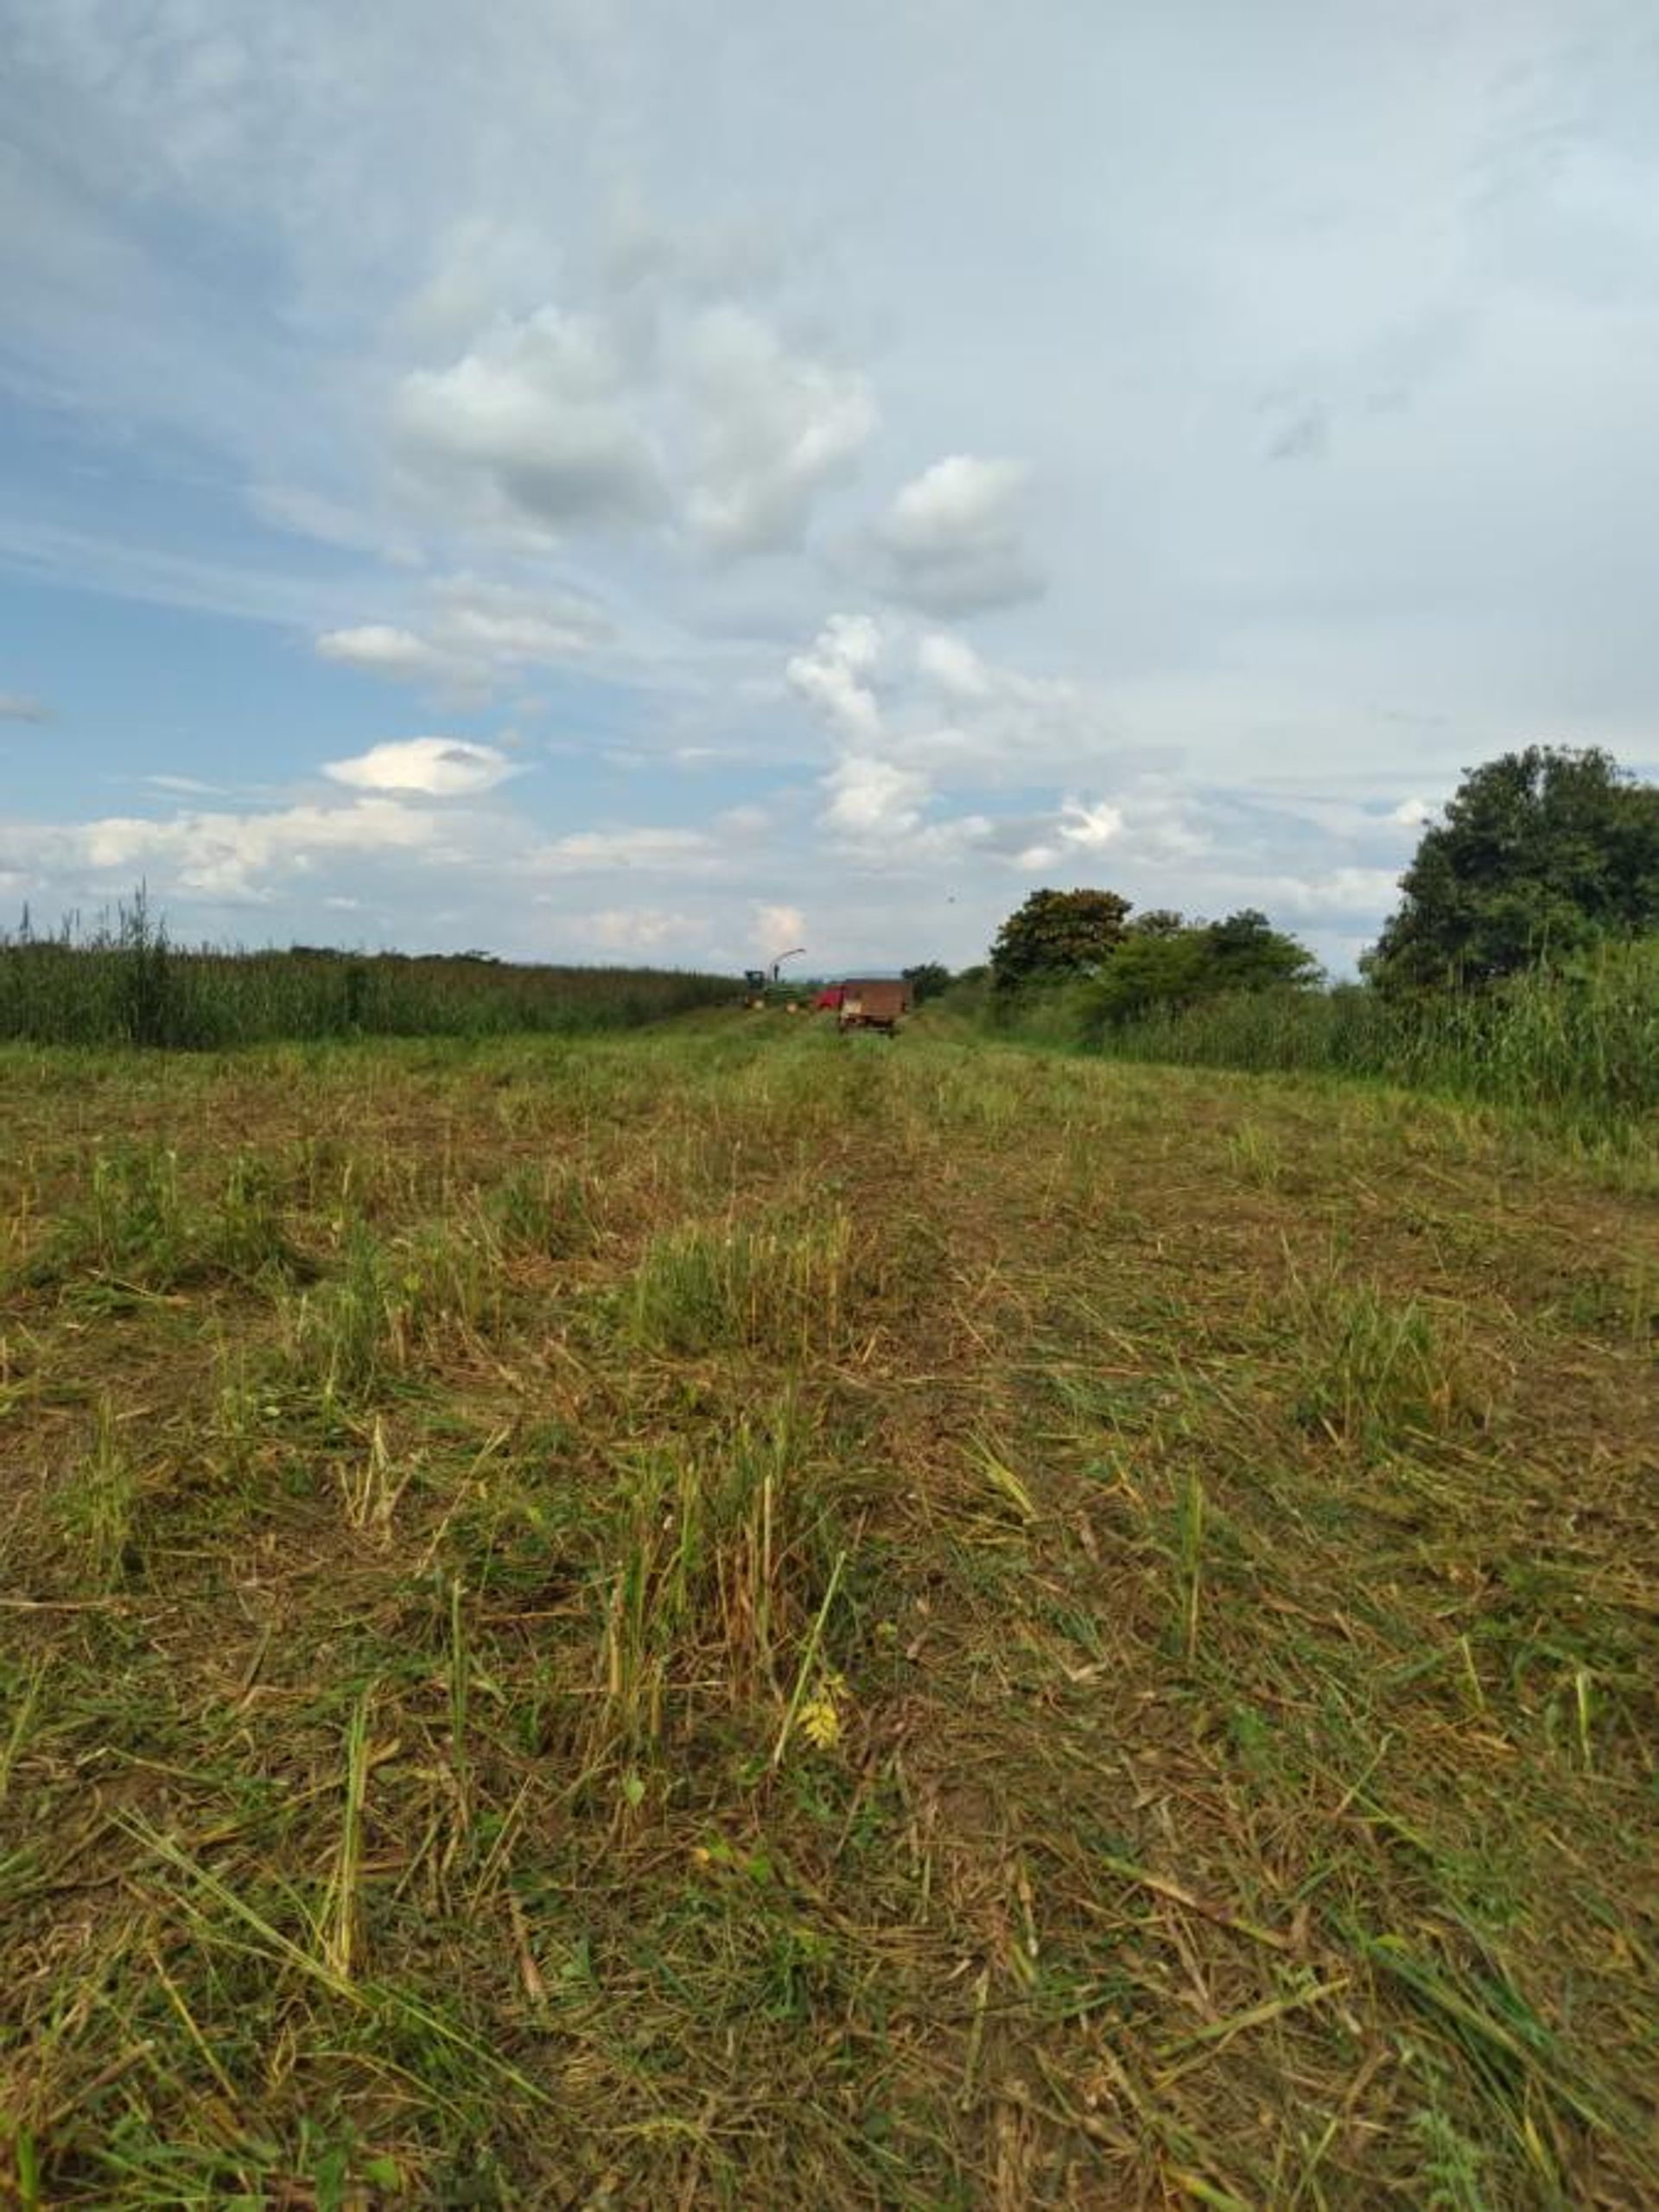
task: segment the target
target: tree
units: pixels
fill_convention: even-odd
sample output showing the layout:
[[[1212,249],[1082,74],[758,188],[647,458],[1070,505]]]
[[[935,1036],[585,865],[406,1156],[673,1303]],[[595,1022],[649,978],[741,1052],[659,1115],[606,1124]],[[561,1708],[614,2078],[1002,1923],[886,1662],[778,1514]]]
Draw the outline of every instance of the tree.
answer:
[[[1306,987],[1316,980],[1319,970],[1312,953],[1294,938],[1274,930],[1261,912],[1246,909],[1216,923],[1186,922],[1179,916],[1160,912],[1131,924],[1087,989],[1087,1014],[1095,1022],[1116,1025],[1159,1008],[1173,1010],[1224,993]]]
[[[1313,954],[1295,938],[1274,930],[1264,913],[1246,908],[1205,928],[1215,988],[1221,990],[1257,990],[1280,986],[1303,988],[1317,980],[1319,967]]]
[[[1363,964],[1370,977],[1386,988],[1449,983],[1475,986],[1496,982],[1550,957],[1570,955],[1608,938],[1634,938],[1659,929],[1659,786],[1638,783],[1602,750],[1534,746],[1501,757],[1466,774],[1440,823],[1427,829],[1402,881],[1403,901]]]
[[[1173,931],[1128,931],[1086,988],[1084,1014],[1085,1028],[1119,1025],[1158,1008],[1175,1009],[1204,996],[1211,961],[1204,930],[1183,925]]]
[[[1033,893],[1018,910],[1004,922],[990,950],[994,988],[1003,992],[1033,983],[1094,973],[1122,938],[1129,902],[1110,891],[1079,888],[1066,893],[1046,888]]]
[[[1127,925],[1126,936],[1132,938],[1165,938],[1179,935],[1191,926],[1178,911],[1167,909],[1148,909],[1139,913]]]
[[[929,962],[906,968],[902,972],[904,979],[911,984],[917,1005],[939,995],[949,985],[951,980],[949,969],[940,963]]]

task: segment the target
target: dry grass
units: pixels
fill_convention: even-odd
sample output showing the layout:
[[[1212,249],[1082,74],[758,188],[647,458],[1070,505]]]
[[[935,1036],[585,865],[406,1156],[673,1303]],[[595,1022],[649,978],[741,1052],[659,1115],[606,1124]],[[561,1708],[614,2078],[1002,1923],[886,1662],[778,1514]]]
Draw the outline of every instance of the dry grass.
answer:
[[[25,2205],[1137,2206],[1630,2206],[1659,2196],[1656,2142],[1656,1211],[1642,1162],[1572,1163],[1477,1117],[1414,1100],[1047,1058],[912,1030],[898,1048],[734,1015],[621,1043],[363,1046],[191,1061],[14,1052],[0,1116],[0,2192]]]

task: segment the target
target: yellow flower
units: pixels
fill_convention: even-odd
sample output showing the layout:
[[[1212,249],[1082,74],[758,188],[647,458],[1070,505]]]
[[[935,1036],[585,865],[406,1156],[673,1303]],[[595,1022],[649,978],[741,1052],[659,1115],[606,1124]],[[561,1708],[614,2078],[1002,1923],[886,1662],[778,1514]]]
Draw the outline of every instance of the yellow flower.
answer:
[[[821,1750],[832,1749],[840,1742],[843,1729],[838,1700],[845,1694],[846,1683],[840,1675],[830,1672],[823,1677],[815,1694],[803,1704],[798,1717],[799,1729],[808,1742]]]

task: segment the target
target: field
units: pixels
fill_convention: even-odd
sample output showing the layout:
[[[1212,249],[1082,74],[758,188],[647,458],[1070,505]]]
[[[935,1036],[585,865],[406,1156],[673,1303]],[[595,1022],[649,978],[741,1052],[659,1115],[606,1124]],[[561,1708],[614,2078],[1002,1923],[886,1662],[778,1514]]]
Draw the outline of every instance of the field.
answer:
[[[337,1042],[191,1057],[7,1047],[0,1067],[0,2193],[23,2205],[693,2207],[1627,2207],[1659,2201],[1659,1851],[1656,1851],[1659,1189],[1641,1151],[1579,1148],[1483,1111],[1377,1089],[1067,1058],[918,1022],[897,1045],[728,1012],[609,1039]]]
[[[505,963],[482,953],[449,956],[359,955],[323,949],[252,951],[178,947],[151,917],[142,895],[114,920],[88,933],[0,935],[0,1042],[87,1046],[130,1045],[199,1050],[275,1041],[312,1041],[372,1035],[414,1037],[588,1033],[638,1027],[674,1014],[734,1000],[737,987],[731,978],[686,971]]]

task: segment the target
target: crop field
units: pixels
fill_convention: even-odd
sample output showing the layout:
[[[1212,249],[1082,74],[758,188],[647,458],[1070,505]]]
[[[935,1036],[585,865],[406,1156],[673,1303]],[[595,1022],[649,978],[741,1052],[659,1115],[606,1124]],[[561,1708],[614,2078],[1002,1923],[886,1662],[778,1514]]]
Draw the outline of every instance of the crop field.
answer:
[[[1484,1112],[1379,1089],[1068,1058],[918,1021],[897,1045],[728,1012],[606,1039],[365,1039],[196,1056],[5,1047],[0,1083],[0,2202],[56,2206],[760,2208],[1625,2208],[1658,2202],[1659,1187],[1643,1150],[1579,1148]]]

